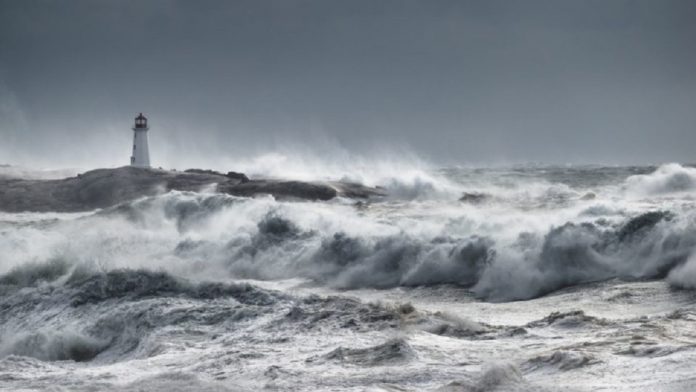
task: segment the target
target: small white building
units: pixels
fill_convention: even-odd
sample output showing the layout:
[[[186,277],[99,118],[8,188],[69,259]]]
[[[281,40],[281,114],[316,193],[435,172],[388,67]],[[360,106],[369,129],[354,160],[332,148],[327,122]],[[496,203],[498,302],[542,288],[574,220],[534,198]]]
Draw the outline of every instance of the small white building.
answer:
[[[150,163],[147,132],[149,129],[147,122],[147,118],[141,113],[135,118],[135,126],[132,128],[134,132],[133,145],[133,149],[130,164],[132,166],[150,168]]]

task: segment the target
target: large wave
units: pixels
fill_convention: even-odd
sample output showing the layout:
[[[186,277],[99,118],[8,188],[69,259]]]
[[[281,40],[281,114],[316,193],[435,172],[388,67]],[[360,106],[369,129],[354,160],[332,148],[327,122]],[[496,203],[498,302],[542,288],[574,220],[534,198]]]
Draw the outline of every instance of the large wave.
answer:
[[[0,343],[0,358],[12,355],[32,357],[45,361],[95,361],[109,363],[128,359],[147,358],[167,352],[167,333],[175,337],[196,331],[207,336],[226,330],[243,330],[251,325],[268,330],[272,336],[276,330],[307,330],[324,326],[331,328],[349,326],[355,330],[397,328],[402,311],[397,308],[365,303],[345,297],[298,297],[244,283],[195,282],[163,272],[140,269],[119,269],[102,271],[83,265],[70,265],[56,261],[22,266],[0,277]]]
[[[385,189],[390,198],[411,200],[416,199],[439,199],[456,198],[461,192],[461,187],[455,182],[437,172],[432,164],[407,151],[396,152],[381,152],[377,158],[353,154],[339,148],[333,147],[326,151],[279,152],[263,154],[247,160],[238,160],[228,164],[236,170],[246,173],[251,177],[264,178],[277,178],[307,181],[328,180],[360,183],[369,186],[378,186]]]
[[[635,175],[626,179],[625,183],[625,187],[629,194],[640,196],[650,196],[689,192],[696,190],[696,168],[683,166],[676,163],[661,165],[654,172],[647,174]]]
[[[0,336],[0,357],[11,355],[28,356],[43,360],[73,360],[78,361],[99,360],[109,362],[129,356],[146,357],[159,353],[163,349],[154,337],[163,330],[194,325],[230,325],[247,322],[267,313],[277,303],[286,299],[284,295],[245,284],[193,283],[164,273],[145,270],[114,270],[102,272],[83,266],[66,267],[63,263],[53,263],[29,265],[14,270],[0,279],[2,293],[0,322],[3,326]]]
[[[20,219],[0,218],[0,251],[5,259],[0,267],[4,282],[23,285],[78,265],[108,272],[125,268],[157,270],[194,280],[267,279],[305,278],[339,289],[346,289],[453,284],[469,288],[478,297],[492,301],[528,299],[569,286],[608,279],[668,279],[676,287],[690,288],[696,285],[692,254],[696,245],[696,216],[689,198],[667,198],[649,201],[626,199],[621,194],[639,184],[672,184],[666,177],[691,173],[692,169],[667,164],[653,173],[627,178],[624,184],[592,188],[553,184],[531,196],[532,202],[512,202],[524,184],[518,184],[507,194],[496,194],[497,201],[475,204],[459,201],[455,198],[351,204],[343,200],[326,203],[300,202],[279,202],[270,197],[240,198],[221,194],[176,192],[142,199],[88,215],[41,215]],[[22,267],[36,262],[45,266],[24,273]],[[683,185],[662,190],[684,192]],[[533,189],[542,189],[544,182],[536,181]],[[596,197],[582,197],[591,188]]]

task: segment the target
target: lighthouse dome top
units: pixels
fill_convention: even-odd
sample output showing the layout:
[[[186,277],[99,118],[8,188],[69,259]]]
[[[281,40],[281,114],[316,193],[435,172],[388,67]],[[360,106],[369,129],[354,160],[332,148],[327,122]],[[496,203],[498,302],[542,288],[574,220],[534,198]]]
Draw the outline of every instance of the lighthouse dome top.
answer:
[[[135,118],[135,128],[139,129],[142,128],[147,128],[147,119],[142,113],[138,113],[140,114]]]

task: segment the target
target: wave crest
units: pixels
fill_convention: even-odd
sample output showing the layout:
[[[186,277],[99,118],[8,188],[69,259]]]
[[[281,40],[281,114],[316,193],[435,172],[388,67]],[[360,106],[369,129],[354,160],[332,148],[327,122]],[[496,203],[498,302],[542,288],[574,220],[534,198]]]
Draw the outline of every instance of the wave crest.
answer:
[[[42,331],[30,333],[23,333],[12,335],[5,335],[0,343],[0,357],[11,355],[18,355],[31,357],[46,361],[71,360],[79,362],[92,360],[95,357],[109,346],[109,342],[68,330],[62,331]]]
[[[653,173],[631,176],[626,179],[624,186],[629,193],[638,196],[654,196],[680,192],[684,192],[696,190],[696,168],[682,166],[676,163],[670,163],[658,167]]]

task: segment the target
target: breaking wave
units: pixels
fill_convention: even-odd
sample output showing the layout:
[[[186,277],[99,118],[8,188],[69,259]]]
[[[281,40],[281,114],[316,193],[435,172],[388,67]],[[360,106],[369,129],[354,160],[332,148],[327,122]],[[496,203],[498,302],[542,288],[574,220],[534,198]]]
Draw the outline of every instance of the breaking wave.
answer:
[[[114,361],[129,355],[148,356],[157,354],[162,349],[150,343],[150,337],[162,329],[176,326],[234,324],[252,320],[270,311],[273,306],[288,297],[280,293],[264,290],[248,284],[197,283],[186,281],[163,272],[143,270],[114,270],[103,272],[93,271],[83,266],[78,266],[68,269],[61,263],[52,262],[45,265],[38,264],[17,269],[3,276],[0,281],[3,294],[0,304],[3,331],[0,335],[0,357],[11,355],[28,356],[47,361],[65,360],[84,361],[99,359],[103,361]],[[24,325],[29,320],[31,327]]]
[[[501,390],[506,391],[541,391],[545,390],[532,385],[525,381],[521,371],[513,363],[501,363],[489,364],[476,379],[469,381],[454,381],[436,390],[439,392],[476,392],[497,391]]]
[[[375,346],[367,348],[357,348],[355,349],[340,347],[318,358],[311,358],[306,361],[310,363],[321,361],[337,361],[341,363],[358,365],[363,366],[376,366],[399,365],[406,363],[413,359],[417,356],[415,350],[402,338],[396,338]]]
[[[67,284],[83,284],[85,289],[78,300],[89,302],[113,296],[178,295],[203,296],[207,290],[230,296],[229,286],[191,286],[173,279],[177,275],[196,280],[221,281],[228,279],[268,279],[305,278],[338,289],[410,287],[452,284],[470,289],[477,297],[494,302],[534,298],[571,286],[616,278],[628,280],[667,278],[675,287],[694,288],[696,277],[692,254],[696,246],[696,215],[688,202],[669,199],[648,205],[642,202],[617,201],[616,185],[556,184],[521,204],[502,202],[519,196],[523,183],[515,185],[507,195],[499,189],[494,202],[472,205],[454,199],[404,202],[387,201],[355,204],[342,200],[326,203],[276,201],[272,197],[242,198],[213,193],[172,192],[135,201],[91,214],[46,221],[0,221],[0,251],[10,260],[2,265],[1,287],[33,285],[70,274]],[[644,192],[687,191],[694,169],[672,164],[657,168],[654,172],[628,176],[622,188]],[[85,268],[104,272],[81,280],[79,273]],[[140,270],[137,280],[123,270]],[[591,190],[598,196],[579,197]]]
[[[556,368],[562,371],[567,371],[599,363],[593,356],[579,352],[569,351],[565,351],[559,350],[547,355],[543,355],[532,358],[526,364],[530,370],[535,370],[547,367],[551,367]]]
[[[179,388],[205,390],[340,390],[373,388],[455,391],[546,390],[555,384],[565,387],[607,365],[618,371],[614,386],[627,380],[629,387],[661,384],[666,379],[685,378],[689,369],[674,365],[694,358],[688,327],[694,318],[692,290],[696,290],[696,201],[691,195],[691,168],[670,164],[656,168],[521,168],[498,170],[465,169],[378,179],[394,197],[360,202],[340,198],[329,202],[279,201],[269,197],[246,198],[214,193],[168,192],[85,214],[0,214],[0,377],[15,387],[40,390],[76,375],[75,390],[151,390]],[[662,367],[663,380],[636,380],[626,363]],[[509,304],[481,303],[526,300],[544,296],[536,301]],[[441,177],[455,185],[448,189]]]
[[[493,236],[465,236],[439,235],[426,238],[405,232],[372,236],[340,232],[328,233],[305,229],[274,212],[262,217],[254,234],[227,244],[229,255],[220,257],[227,271],[234,276],[259,279],[306,277],[342,289],[453,284],[471,288],[481,298],[493,300],[510,300],[531,298],[570,286],[614,278],[631,279],[646,279],[665,278],[674,268],[682,268],[696,245],[696,226],[664,211],[650,211],[612,224],[607,222],[568,222],[552,228],[542,236],[523,232],[512,245],[499,244]],[[188,251],[195,251],[195,244]]]
[[[266,331],[272,336],[287,330],[311,331],[328,328],[350,329],[354,331],[398,329],[405,314],[412,310],[372,303],[364,303],[356,299],[335,296],[321,297],[315,295],[296,297],[244,283],[193,282],[159,271],[122,269],[106,271],[94,271],[88,266],[78,265],[67,268],[64,263],[51,262],[18,268],[1,277],[0,318],[0,358],[13,355],[31,357],[44,361],[95,361],[107,363],[128,359],[153,357],[168,352],[162,341],[167,335],[193,331],[241,329],[255,323],[256,329]],[[324,359],[331,360],[344,360],[369,366],[407,360],[413,352],[406,343],[397,341],[372,349],[341,349]]]
[[[328,155],[324,152],[319,154],[315,151],[305,151],[301,153],[285,153],[279,152],[260,155],[250,160],[230,163],[231,167],[257,178],[278,178],[307,181],[328,180],[336,180],[359,183],[369,186],[377,186],[386,190],[391,199],[406,200],[456,198],[462,188],[455,182],[435,171],[431,165],[411,153],[404,151],[397,155],[390,153],[382,153],[380,160],[351,154],[346,151],[338,150]]]
[[[675,163],[671,163],[659,167],[652,173],[628,177],[625,182],[625,187],[630,193],[642,196],[650,196],[692,191],[696,189],[696,168],[683,166]]]
[[[22,333],[14,335],[4,336],[0,342],[0,357],[11,355],[18,355],[32,357],[45,361],[72,360],[80,362],[91,360],[108,347],[109,342],[100,340],[93,337],[84,335],[70,331],[40,331],[32,333]]]

